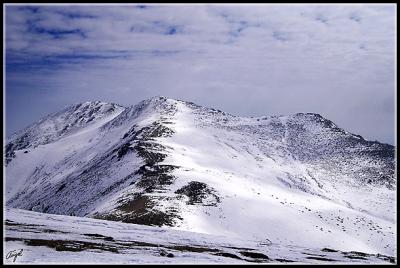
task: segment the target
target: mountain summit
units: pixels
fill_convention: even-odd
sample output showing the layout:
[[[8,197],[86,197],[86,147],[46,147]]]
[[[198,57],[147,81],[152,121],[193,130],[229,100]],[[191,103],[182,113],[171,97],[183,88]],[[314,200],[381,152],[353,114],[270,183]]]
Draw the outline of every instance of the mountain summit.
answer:
[[[12,136],[6,146],[6,205],[11,207],[53,214],[71,215],[146,225],[170,226],[176,229],[279,243],[362,251],[376,253],[393,254],[395,243],[393,231],[395,224],[395,203],[394,146],[370,141],[341,129],[331,121],[317,114],[301,113],[285,116],[269,116],[254,118],[240,117],[185,101],[156,97],[129,107],[101,102],[88,102],[71,106],[57,113],[50,115]]]

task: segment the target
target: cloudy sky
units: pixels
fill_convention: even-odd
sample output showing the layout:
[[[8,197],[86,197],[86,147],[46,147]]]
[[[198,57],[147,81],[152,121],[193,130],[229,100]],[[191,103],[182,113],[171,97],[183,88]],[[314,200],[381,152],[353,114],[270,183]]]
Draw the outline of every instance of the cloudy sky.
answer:
[[[395,74],[395,33],[396,9],[393,5],[201,5],[173,5],[80,5],[30,6],[22,5],[7,5],[5,9],[6,119],[7,135],[22,128],[49,113],[57,111],[70,104],[92,100],[99,100],[118,103],[127,106],[156,95],[192,101],[198,104],[219,109],[241,116],[283,115],[304,112],[318,113],[333,121],[340,127],[369,139],[394,144]]]

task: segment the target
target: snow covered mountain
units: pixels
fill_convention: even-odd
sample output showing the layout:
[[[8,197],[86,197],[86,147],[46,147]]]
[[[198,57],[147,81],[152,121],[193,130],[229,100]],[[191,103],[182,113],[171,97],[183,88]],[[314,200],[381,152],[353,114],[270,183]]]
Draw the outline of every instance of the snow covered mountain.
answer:
[[[6,146],[6,203],[8,207],[53,214],[71,215],[146,225],[167,226],[180,230],[281,244],[315,248],[331,248],[344,251],[357,251],[395,256],[395,217],[396,187],[394,149],[391,145],[365,140],[338,127],[332,122],[317,114],[303,113],[287,116],[273,116],[254,118],[240,117],[185,101],[156,97],[127,108],[101,102],[89,102],[71,106],[58,113],[52,114],[11,137]]]

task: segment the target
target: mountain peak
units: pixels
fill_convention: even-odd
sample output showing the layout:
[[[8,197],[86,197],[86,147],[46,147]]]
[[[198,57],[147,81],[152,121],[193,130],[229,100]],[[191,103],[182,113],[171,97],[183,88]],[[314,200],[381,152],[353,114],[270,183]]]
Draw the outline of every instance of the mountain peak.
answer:
[[[123,106],[119,105],[119,104],[107,102],[97,100],[95,101],[90,101],[80,102],[70,105],[66,106],[63,111],[66,110],[76,110],[80,108],[83,109],[97,109],[98,112],[101,109],[97,107],[105,107],[105,111],[106,110],[109,108],[116,108],[118,107],[123,108]]]
[[[63,109],[61,111],[50,114],[46,116],[22,130],[12,135],[6,149],[7,161],[12,157],[15,150],[20,150],[53,142],[72,133],[88,126],[114,117],[124,110],[124,107],[117,104],[98,101],[88,101],[67,106]]]

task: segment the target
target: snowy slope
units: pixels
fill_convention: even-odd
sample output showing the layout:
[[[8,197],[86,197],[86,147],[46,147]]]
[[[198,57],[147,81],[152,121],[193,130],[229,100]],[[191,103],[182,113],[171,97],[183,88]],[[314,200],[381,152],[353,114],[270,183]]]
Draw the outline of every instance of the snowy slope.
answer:
[[[109,104],[115,109],[110,112],[106,103],[88,103],[84,118],[89,118],[77,124],[80,113],[71,112],[65,117],[51,115],[44,122],[57,122],[60,127],[33,127],[21,132],[9,142],[6,148],[8,163],[6,167],[6,194],[7,206],[47,213],[82,216],[147,225],[169,226],[175,229],[215,235],[223,235],[233,239],[270,241],[277,244],[294,245],[311,248],[332,248],[344,251],[358,251],[395,256],[395,203],[394,146],[364,140],[361,136],[349,133],[339,128],[332,122],[316,114],[301,114],[252,118],[243,118],[187,102],[160,97],[156,97],[127,108]],[[66,125],[70,126],[71,131],[61,131]],[[91,113],[98,115],[91,120]]]
[[[77,217],[46,214],[16,209],[6,209],[5,255],[4,263],[14,263],[18,264],[29,263],[39,264],[46,263],[136,263],[194,263],[198,264],[223,263],[286,263],[290,262],[299,263],[366,263],[385,264],[394,263],[394,259],[388,256],[367,254],[360,252],[344,252],[329,248],[319,249],[300,247],[249,240],[234,239],[230,237],[208,235],[191,232],[173,230],[169,228],[162,228]],[[8,252],[22,253],[16,257],[6,258]]]

